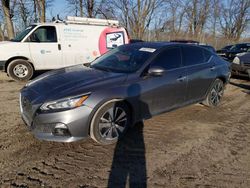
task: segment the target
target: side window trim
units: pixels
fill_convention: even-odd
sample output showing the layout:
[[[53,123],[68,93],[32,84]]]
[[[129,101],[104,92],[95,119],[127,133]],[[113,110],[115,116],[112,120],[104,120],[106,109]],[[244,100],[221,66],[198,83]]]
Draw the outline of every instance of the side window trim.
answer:
[[[205,61],[204,49],[203,51],[202,49],[203,59],[204,57],[204,61],[205,62],[191,65],[185,65],[184,60],[183,61],[183,67],[190,68],[188,67],[193,67],[201,65],[204,65],[210,63],[211,60],[213,56],[212,53],[210,57],[208,60],[209,61]],[[184,47],[182,47],[182,56],[183,58],[181,59],[184,59]]]
[[[201,64],[204,64],[209,63],[211,60],[213,56],[213,55],[209,50],[205,49],[203,49],[204,63]],[[206,62],[205,52],[207,51],[210,55],[210,56],[208,60]]]
[[[168,46],[162,49],[157,55],[157,56],[154,57],[154,58],[150,63],[149,67],[151,67],[155,62],[153,61],[157,58],[158,54],[159,55],[165,51],[168,50],[175,48],[178,48],[180,52],[181,60],[180,67],[175,68],[167,69],[167,71],[171,71],[183,68],[184,66],[183,59],[182,50],[181,46],[175,45],[177,46]]]
[[[35,42],[38,43],[58,43],[58,37],[57,28],[55,26],[51,25],[41,25],[36,27],[29,33],[28,37],[27,35],[24,41],[25,42],[36,43],[34,42],[29,41],[31,35],[39,29],[43,27],[53,27],[55,30],[55,34],[56,40],[52,42],[48,41],[49,42]]]

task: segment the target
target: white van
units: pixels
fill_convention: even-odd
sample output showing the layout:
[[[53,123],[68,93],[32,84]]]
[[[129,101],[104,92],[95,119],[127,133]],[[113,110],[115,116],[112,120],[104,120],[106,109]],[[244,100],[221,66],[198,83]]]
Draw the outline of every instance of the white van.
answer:
[[[129,43],[129,37],[125,28],[119,26],[119,22],[115,20],[95,19],[91,18],[73,17],[67,17],[66,21],[58,21],[51,23],[40,23],[31,25],[13,39],[9,41],[0,42],[0,70],[4,70],[11,77],[16,80],[23,81],[29,80],[32,76],[35,70],[50,70],[77,64],[90,62],[106,52],[110,49],[124,44]]]

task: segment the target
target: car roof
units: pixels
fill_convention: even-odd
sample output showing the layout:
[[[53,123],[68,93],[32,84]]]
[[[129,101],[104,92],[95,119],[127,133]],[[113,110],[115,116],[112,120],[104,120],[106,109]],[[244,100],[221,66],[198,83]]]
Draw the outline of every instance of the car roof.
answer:
[[[164,47],[176,45],[181,46],[194,46],[199,47],[199,45],[189,44],[174,42],[139,42],[135,43],[132,43],[124,45],[122,46],[128,46],[138,48],[142,47],[141,48],[145,47],[143,48],[152,48],[157,49],[164,48]]]
[[[139,42],[135,43],[132,43],[128,44],[129,46],[137,48],[139,47],[152,48],[158,49],[165,46],[170,45],[170,43],[168,42]]]

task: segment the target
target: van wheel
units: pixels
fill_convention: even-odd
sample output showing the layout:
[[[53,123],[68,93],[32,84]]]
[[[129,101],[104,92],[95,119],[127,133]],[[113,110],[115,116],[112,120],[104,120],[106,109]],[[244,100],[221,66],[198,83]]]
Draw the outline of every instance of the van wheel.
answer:
[[[33,75],[34,70],[33,69],[32,65],[27,61],[22,59],[18,59],[11,61],[7,68],[7,72],[9,76],[13,79],[17,81],[28,81]]]
[[[128,106],[124,103],[120,101],[110,101],[101,106],[96,112],[91,122],[90,133],[91,138],[97,142],[104,145],[112,144],[117,142],[126,132],[131,122],[131,117],[130,112]]]
[[[222,80],[218,79],[216,79],[213,84],[208,93],[206,98],[203,102],[203,103],[205,106],[214,107],[218,106],[221,101],[222,97],[224,93],[224,84]]]

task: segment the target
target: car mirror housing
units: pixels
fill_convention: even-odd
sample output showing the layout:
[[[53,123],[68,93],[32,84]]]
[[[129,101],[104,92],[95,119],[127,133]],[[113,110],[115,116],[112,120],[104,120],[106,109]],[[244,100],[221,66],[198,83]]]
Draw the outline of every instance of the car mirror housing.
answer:
[[[148,71],[148,75],[153,76],[162,76],[164,73],[165,71],[166,70],[161,67],[151,67]]]

